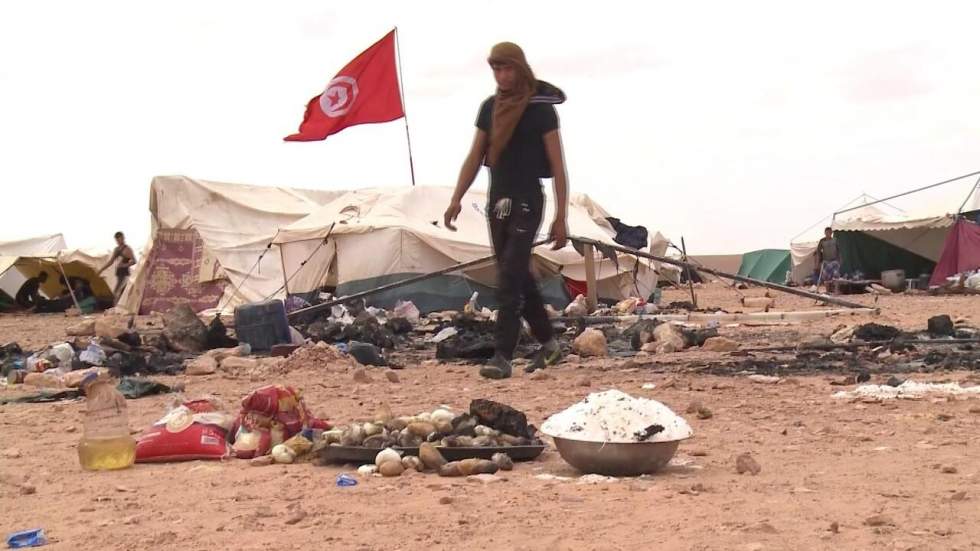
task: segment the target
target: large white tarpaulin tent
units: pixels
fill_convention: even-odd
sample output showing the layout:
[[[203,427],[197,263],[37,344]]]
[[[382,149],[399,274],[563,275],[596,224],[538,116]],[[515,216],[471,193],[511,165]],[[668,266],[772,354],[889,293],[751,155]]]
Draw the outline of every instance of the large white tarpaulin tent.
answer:
[[[322,287],[335,287],[338,295],[352,294],[414,275],[435,271],[492,254],[485,211],[486,195],[484,191],[472,191],[465,196],[455,232],[443,227],[442,217],[453,193],[452,187],[419,187],[407,188],[376,188],[348,192],[304,218],[282,228],[274,240],[279,245],[289,294],[306,294]],[[474,291],[486,291],[495,284],[495,269],[492,263],[455,275],[445,276],[373,298],[371,303],[387,307],[399,298],[413,299],[422,310],[460,307],[459,300]],[[631,296],[647,297],[657,285],[656,264],[619,253],[614,260],[604,258],[597,261],[597,289],[600,297],[615,299]],[[534,250],[533,264],[535,272],[544,280],[545,294],[553,301],[566,300],[562,277],[579,282],[586,279],[584,258],[569,244],[557,252],[544,245]],[[569,201],[568,223],[570,234],[612,244],[616,233],[606,219],[608,213],[586,195],[572,194]],[[653,233],[650,251],[662,256],[668,243],[659,233]],[[538,239],[546,238],[554,211],[549,201]]]
[[[169,310],[177,302],[187,302],[200,311],[220,305],[225,310],[240,304],[282,296],[282,264],[277,251],[271,251],[271,240],[277,230],[305,217],[344,192],[232,184],[193,179],[182,176],[157,176],[150,184],[151,235],[120,305],[126,311],[144,313]]]

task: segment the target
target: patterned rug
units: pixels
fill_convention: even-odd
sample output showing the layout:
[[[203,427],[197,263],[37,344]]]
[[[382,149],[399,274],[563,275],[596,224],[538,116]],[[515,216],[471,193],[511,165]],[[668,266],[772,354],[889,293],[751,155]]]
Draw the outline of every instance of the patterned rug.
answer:
[[[223,280],[211,281],[203,283],[199,282],[199,274],[205,253],[203,242],[195,230],[158,230],[148,262],[148,271],[139,313],[166,312],[179,303],[188,303],[196,312],[216,306],[223,292],[226,282]]]

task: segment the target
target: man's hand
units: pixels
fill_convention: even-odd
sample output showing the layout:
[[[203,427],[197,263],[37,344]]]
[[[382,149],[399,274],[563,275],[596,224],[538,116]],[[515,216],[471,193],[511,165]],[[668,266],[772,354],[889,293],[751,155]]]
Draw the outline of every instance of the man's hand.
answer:
[[[552,250],[558,250],[563,248],[567,245],[568,234],[567,223],[565,217],[556,217],[551,226],[549,236],[554,242],[552,246]]]
[[[455,222],[462,210],[461,203],[458,201],[451,202],[444,215],[444,224],[450,231],[457,231],[456,227],[453,223]]]

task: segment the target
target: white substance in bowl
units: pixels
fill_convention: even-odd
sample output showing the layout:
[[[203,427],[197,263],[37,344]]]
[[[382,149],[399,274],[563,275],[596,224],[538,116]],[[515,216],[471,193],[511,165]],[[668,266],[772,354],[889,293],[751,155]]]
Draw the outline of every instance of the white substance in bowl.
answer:
[[[582,401],[547,419],[540,430],[545,434],[554,437],[593,442],[622,443],[675,441],[690,437],[694,433],[687,422],[662,403],[644,398],[635,398],[616,389],[591,394]],[[663,430],[656,432],[655,425],[663,426]],[[652,436],[646,437],[647,432],[655,432]]]

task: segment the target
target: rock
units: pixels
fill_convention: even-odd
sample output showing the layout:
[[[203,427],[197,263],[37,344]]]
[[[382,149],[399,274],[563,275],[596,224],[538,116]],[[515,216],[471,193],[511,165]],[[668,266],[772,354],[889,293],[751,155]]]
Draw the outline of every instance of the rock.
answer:
[[[31,495],[35,494],[37,490],[35,486],[30,484],[24,483],[19,486],[18,490],[21,495]]]
[[[61,376],[54,374],[40,373],[34,372],[32,373],[27,373],[23,381],[23,384],[42,388],[60,388],[64,387],[64,382]]]
[[[927,324],[927,330],[930,335],[935,336],[953,336],[955,333],[955,328],[952,319],[947,315],[940,315],[929,318]]]
[[[505,453],[496,453],[491,457],[491,461],[496,464],[499,469],[505,471],[509,471],[513,470],[514,465],[513,461],[510,456]]]
[[[65,432],[68,433],[74,433],[77,431],[77,427],[73,426],[68,426],[65,428]]]
[[[740,347],[739,343],[731,339],[724,337],[714,337],[707,339],[702,347],[703,350],[713,352],[730,352],[738,350]]]
[[[140,519],[137,515],[133,515],[128,517],[127,517],[123,520],[123,524],[126,525],[135,525],[140,523]]]
[[[493,462],[489,460],[474,458],[465,459],[458,462],[460,472],[465,476],[484,474],[495,474],[500,468]]]
[[[588,328],[573,341],[572,350],[577,354],[583,357],[606,357],[608,353],[607,343],[605,335],[597,329],[593,328]]]
[[[218,364],[212,356],[203,355],[189,361],[185,366],[185,373],[188,375],[206,375],[215,373],[218,368]]]
[[[303,520],[307,517],[307,513],[301,509],[297,509],[289,516],[285,522],[285,524],[289,525],[293,525],[297,524]]]
[[[95,336],[115,339],[129,331],[132,325],[133,316],[125,315],[104,315],[95,320],[94,331]]]
[[[463,476],[460,466],[459,461],[456,462],[446,463],[439,468],[438,471],[439,476],[446,477],[458,477]]]
[[[438,470],[445,465],[446,465],[447,461],[433,444],[427,442],[420,444],[419,453],[419,457],[426,469]]]
[[[969,413],[974,414],[980,414],[980,407],[978,407],[974,406],[976,407],[971,407],[968,411]]]
[[[640,347],[640,351],[650,354],[657,352],[658,343],[654,341],[651,341],[644,344]]]
[[[669,344],[672,345],[675,351],[684,350],[686,343],[683,333],[679,327],[670,323],[662,323],[655,328],[653,332],[653,336],[656,342],[661,345]],[[666,353],[659,351],[658,348],[658,353]]]
[[[255,457],[249,460],[250,466],[254,466],[258,467],[272,465],[274,461],[271,455],[264,455],[262,456]]]
[[[892,519],[885,515],[880,514],[876,515],[873,515],[865,519],[864,522],[865,525],[871,527],[894,526],[894,523]]]
[[[401,475],[406,470],[401,461],[386,461],[378,468],[378,472],[385,477],[396,477]]]
[[[351,341],[348,347],[348,354],[352,357],[360,364],[370,366],[387,366],[388,363],[379,350],[374,344]]]
[[[835,521],[836,522],[832,522],[829,528],[829,531],[835,534],[839,533],[839,523]]]
[[[409,471],[420,472],[424,469],[424,467],[420,458],[415,456],[406,456],[401,459],[401,461],[405,471]]]
[[[22,457],[22,453],[19,449],[15,448],[8,448],[2,451],[2,456],[6,459],[18,459]]]
[[[249,372],[259,367],[260,363],[257,359],[234,356],[226,356],[219,360],[219,365],[221,370],[227,372],[235,372],[239,371],[244,372]]]
[[[96,325],[97,321],[94,319],[88,319],[67,327],[66,332],[68,336],[85,337],[96,336]]]
[[[530,376],[530,380],[537,381],[543,381],[552,379],[552,377],[546,372],[542,370],[537,370]]]
[[[951,414],[944,413],[940,413],[936,415],[937,420],[945,422],[951,420],[955,417]]]
[[[444,496],[439,498],[439,504],[443,505],[447,505],[452,504],[454,500],[450,497],[448,496]]]
[[[949,465],[945,465],[941,467],[940,472],[944,474],[954,474],[958,473],[958,469],[954,466]]]
[[[897,387],[904,383],[905,381],[893,375],[892,374],[884,384],[891,387]]]
[[[390,369],[384,371],[385,376],[390,383],[400,383],[400,378],[397,372]]]
[[[527,416],[523,413],[505,404],[485,399],[475,399],[470,402],[470,414],[476,418],[480,423],[506,434],[520,437],[533,438],[535,431],[534,427],[528,425]]]
[[[654,353],[661,354],[668,354],[680,351],[682,348],[677,346],[674,342],[665,342],[661,343],[656,343],[657,345]]]
[[[579,379],[576,384],[581,387],[591,387],[592,383],[590,379],[586,377],[582,377],[584,378]]]
[[[207,344],[207,327],[197,316],[193,309],[186,303],[182,303],[175,306],[163,316],[164,328],[163,333],[171,347],[178,352],[184,352],[195,353],[205,351]]]
[[[776,384],[780,382],[781,378],[777,377],[769,376],[758,374],[754,374],[749,376],[748,375],[748,379],[754,383],[763,384]]]
[[[426,438],[431,434],[436,431],[435,424],[428,422],[415,422],[409,424],[405,429],[411,434],[422,438]]]
[[[301,434],[297,434],[282,443],[283,445],[289,449],[295,457],[303,456],[311,450],[313,446],[312,442]]]
[[[967,498],[967,493],[964,491],[960,491],[951,495],[950,499],[953,501],[963,501]]]
[[[689,404],[685,410],[685,413],[692,414],[696,413],[699,409],[703,408],[703,403],[698,400],[694,400]]]
[[[371,383],[373,380],[364,367],[359,367],[354,370],[352,377],[355,382],[365,384]]]
[[[709,409],[705,407],[700,407],[696,413],[698,418],[704,420],[709,419],[713,417],[713,412]]]
[[[737,474],[743,474],[748,473],[754,475],[758,475],[761,471],[761,467],[755,459],[748,453],[743,453],[736,458],[736,470]]]

